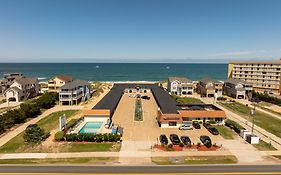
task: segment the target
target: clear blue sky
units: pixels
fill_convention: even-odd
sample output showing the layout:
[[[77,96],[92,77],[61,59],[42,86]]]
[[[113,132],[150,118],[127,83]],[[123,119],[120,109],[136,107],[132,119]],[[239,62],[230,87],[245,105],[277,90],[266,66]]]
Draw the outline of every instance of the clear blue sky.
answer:
[[[236,59],[278,59],[281,55],[281,0],[101,0],[97,1],[93,0],[0,0],[0,62],[90,62],[106,62],[110,61],[141,62],[223,62]]]

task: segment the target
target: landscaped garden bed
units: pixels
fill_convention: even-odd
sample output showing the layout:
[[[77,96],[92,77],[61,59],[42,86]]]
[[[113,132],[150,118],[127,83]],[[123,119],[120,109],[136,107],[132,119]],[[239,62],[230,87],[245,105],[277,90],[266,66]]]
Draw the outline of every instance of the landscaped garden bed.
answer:
[[[198,145],[193,144],[191,145],[154,145],[154,148],[159,150],[166,151],[190,151],[194,150],[201,151],[215,151],[220,149],[221,147],[217,145],[215,145],[215,144],[210,147],[206,147],[205,145],[197,144]]]
[[[134,119],[136,121],[142,121],[143,119],[143,114],[142,107],[141,98],[136,98],[135,108],[135,112]]]

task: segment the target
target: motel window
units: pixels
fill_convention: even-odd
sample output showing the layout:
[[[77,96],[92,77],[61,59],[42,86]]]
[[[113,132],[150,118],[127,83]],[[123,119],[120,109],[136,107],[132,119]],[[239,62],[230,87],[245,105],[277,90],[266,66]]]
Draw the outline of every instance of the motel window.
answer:
[[[169,126],[176,126],[178,124],[175,122],[169,122]]]

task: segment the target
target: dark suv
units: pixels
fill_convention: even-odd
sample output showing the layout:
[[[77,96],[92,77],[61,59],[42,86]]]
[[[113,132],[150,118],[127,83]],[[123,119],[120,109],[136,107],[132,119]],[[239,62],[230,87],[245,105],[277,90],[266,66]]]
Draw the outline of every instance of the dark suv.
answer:
[[[170,134],[170,139],[172,143],[172,144],[177,145],[179,145],[180,141],[180,140],[178,136],[179,135],[174,134]]]
[[[219,131],[215,128],[214,127],[210,127],[209,129],[208,127],[208,131],[214,135],[219,135]]]
[[[167,135],[161,134],[163,135],[160,135],[159,139],[160,137],[160,143],[164,145],[167,145],[168,144],[168,140],[166,136]]]
[[[187,136],[181,136],[180,138],[182,142],[186,145],[191,144],[191,141],[189,137]]]
[[[203,125],[206,129],[210,129],[208,128],[213,127],[209,124],[211,123],[205,122],[204,121]]]
[[[200,141],[207,147],[211,147],[212,145],[212,143],[210,137],[205,135],[201,135],[203,136],[200,136]]]
[[[193,122],[193,127],[196,129],[201,129],[201,127],[199,123],[197,122]]]

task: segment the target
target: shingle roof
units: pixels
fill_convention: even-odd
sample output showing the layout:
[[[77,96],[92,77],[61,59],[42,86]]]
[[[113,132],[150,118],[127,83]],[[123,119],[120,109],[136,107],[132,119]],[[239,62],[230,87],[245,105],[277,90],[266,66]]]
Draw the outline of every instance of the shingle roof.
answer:
[[[210,82],[215,83],[222,83],[220,81],[212,79],[213,78],[205,78],[199,81],[204,82],[202,83],[206,84]]]
[[[69,82],[67,81],[72,81],[73,79],[73,77],[68,75],[58,75],[53,78],[57,78],[64,81]]]
[[[234,84],[238,84],[238,83],[252,85],[252,83],[248,82],[247,82],[243,80],[231,78],[226,81],[226,82]]]
[[[67,83],[60,88],[62,89],[74,89],[78,87],[91,85],[86,81],[77,79],[78,80],[74,80],[72,81]]]
[[[27,77],[29,78],[25,77],[18,77],[13,81],[15,81],[22,85],[30,84],[34,84],[38,83],[38,79],[37,78],[33,78]]]
[[[192,83],[193,81],[187,78],[183,77],[170,77],[168,78],[170,82],[171,80],[171,82],[174,81],[179,81],[183,83]]]

